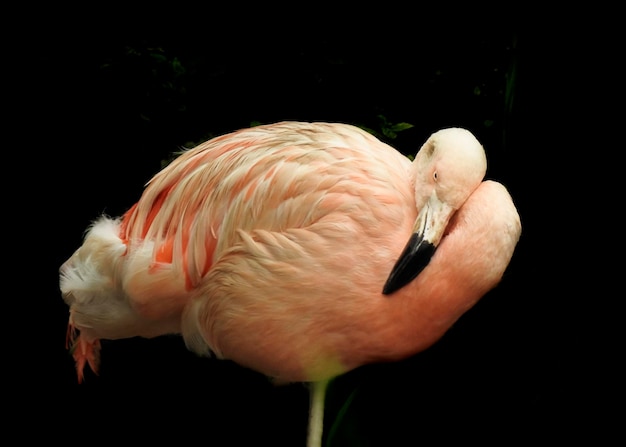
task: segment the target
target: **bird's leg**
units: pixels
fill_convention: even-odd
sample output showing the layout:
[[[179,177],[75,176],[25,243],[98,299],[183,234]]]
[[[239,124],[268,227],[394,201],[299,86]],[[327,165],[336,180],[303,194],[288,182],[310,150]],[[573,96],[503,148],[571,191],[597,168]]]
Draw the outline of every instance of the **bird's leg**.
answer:
[[[329,380],[324,380],[310,383],[310,402],[309,417],[308,430],[307,447],[321,447],[322,445],[323,426],[325,399],[326,391]]]

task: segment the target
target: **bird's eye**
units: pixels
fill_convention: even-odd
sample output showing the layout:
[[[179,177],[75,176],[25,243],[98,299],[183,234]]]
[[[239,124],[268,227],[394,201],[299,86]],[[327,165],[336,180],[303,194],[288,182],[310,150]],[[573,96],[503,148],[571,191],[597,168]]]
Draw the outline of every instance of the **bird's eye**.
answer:
[[[436,181],[438,180],[438,175],[437,171],[434,171],[433,176],[433,180]]]

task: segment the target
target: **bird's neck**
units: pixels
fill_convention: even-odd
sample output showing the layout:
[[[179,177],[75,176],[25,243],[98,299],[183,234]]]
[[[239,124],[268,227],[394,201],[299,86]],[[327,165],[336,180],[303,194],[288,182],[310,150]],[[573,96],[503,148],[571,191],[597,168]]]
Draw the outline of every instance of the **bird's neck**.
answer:
[[[392,333],[394,340],[386,342],[397,346],[399,359],[418,353],[426,349],[439,340],[461,316],[475,304],[486,292],[486,288],[471,283],[470,278],[463,280],[462,267],[457,263],[447,263],[443,265],[433,265],[431,270],[426,269],[411,283],[399,291],[397,295],[388,297],[390,311],[388,324],[395,329]],[[391,302],[397,300],[396,305]]]
[[[452,325],[479,300],[499,283],[511,259],[521,231],[520,220],[512,201],[502,186],[493,182],[484,182],[465,205],[454,216],[445,235],[427,267],[410,283],[381,301],[379,315],[386,315],[383,324],[390,328],[385,332],[389,338],[381,342],[381,346],[397,346],[397,359],[420,352],[439,340]]]

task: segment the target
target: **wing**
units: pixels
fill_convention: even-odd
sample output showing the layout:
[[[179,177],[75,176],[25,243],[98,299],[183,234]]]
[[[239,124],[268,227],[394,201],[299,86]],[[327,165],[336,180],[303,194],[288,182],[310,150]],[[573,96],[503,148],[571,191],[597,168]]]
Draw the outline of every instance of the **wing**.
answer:
[[[184,305],[193,290],[203,285],[204,279],[218,259],[241,240],[242,231],[264,230],[278,232],[306,228],[331,216],[350,214],[360,216],[363,228],[373,228],[384,219],[373,215],[370,210],[399,201],[411,201],[406,178],[410,163],[407,158],[365,132],[351,126],[321,123],[280,123],[243,130],[211,140],[184,153],[151,180],[140,200],[123,218],[121,235],[131,250],[125,281],[126,290],[143,313],[156,318],[164,310],[172,312]],[[401,222],[405,219],[398,210],[390,222]]]

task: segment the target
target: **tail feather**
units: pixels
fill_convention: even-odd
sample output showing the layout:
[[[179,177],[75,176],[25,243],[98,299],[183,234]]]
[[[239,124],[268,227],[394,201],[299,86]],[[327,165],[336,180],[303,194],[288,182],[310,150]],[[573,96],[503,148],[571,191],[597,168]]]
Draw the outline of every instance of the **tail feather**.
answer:
[[[179,320],[188,295],[178,293],[183,287],[177,287],[185,282],[177,283],[173,272],[164,268],[163,272],[147,272],[147,265],[151,262],[141,249],[141,241],[126,242],[120,238],[120,220],[102,216],[89,229],[83,244],[60,269],[60,287],[64,300],[70,307],[71,323],[87,340],[128,338],[136,336],[150,337],[179,332]]]

